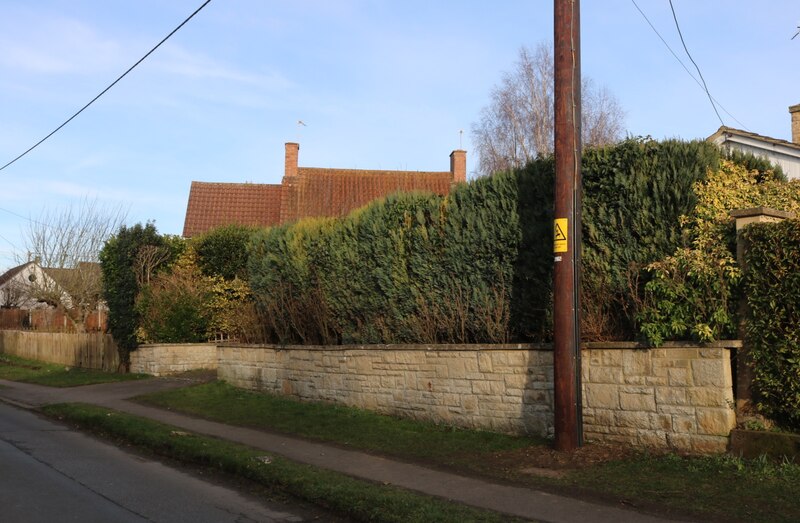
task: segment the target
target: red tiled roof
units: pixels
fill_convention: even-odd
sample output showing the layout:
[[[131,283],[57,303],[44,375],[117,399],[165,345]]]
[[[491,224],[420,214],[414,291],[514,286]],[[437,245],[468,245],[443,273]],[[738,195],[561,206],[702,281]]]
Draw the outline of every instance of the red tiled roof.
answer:
[[[295,181],[290,183],[287,196],[292,203],[284,200],[283,204],[290,207],[283,212],[283,221],[291,221],[305,217],[320,216],[343,216],[375,199],[400,191],[428,191],[443,195],[449,192],[452,179],[450,172],[418,172],[334,169],[300,167]]]
[[[342,169],[297,167],[297,144],[287,144],[286,174],[280,185],[192,182],[183,235],[189,237],[223,225],[232,224],[263,226],[271,226],[308,217],[331,217],[342,216],[376,199],[397,192],[428,191],[446,196],[455,181],[463,180],[465,176],[465,166],[462,157],[461,174],[457,178],[452,171],[439,171],[434,172]],[[451,170],[458,170],[458,166],[454,167],[451,154]]]
[[[260,226],[271,226],[279,223],[280,219],[281,185],[237,183],[211,183],[192,181],[183,232],[183,237],[190,237],[220,226],[234,224]]]

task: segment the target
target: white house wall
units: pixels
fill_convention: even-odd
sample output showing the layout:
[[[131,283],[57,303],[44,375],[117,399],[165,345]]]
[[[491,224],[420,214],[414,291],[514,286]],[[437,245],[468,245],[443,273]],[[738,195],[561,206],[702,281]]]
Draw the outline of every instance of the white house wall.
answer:
[[[5,303],[9,293],[16,293],[18,289],[22,289],[23,294],[36,292],[30,277],[34,275],[34,282],[45,282],[46,288],[58,288],[57,283],[43,271],[41,267],[34,263],[29,263],[22,268],[16,275],[0,287],[0,303]],[[21,299],[15,304],[20,308],[27,309],[43,308],[47,307],[47,305],[33,298],[27,298]]]
[[[790,148],[779,145],[768,144],[751,138],[739,136],[729,136],[726,141],[721,139],[713,140],[716,144],[729,149],[733,149],[752,154],[768,159],[774,164],[779,165],[788,179],[800,179],[800,152]]]

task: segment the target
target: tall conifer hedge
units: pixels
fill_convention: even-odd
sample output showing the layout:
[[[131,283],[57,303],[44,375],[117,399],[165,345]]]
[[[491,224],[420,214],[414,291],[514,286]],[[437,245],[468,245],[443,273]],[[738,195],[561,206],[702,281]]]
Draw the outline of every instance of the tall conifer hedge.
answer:
[[[552,212],[554,171],[552,158],[542,158],[515,172],[501,173],[454,187],[447,197],[418,193],[393,195],[359,210],[342,219],[310,219],[256,233],[251,243],[249,262],[250,286],[264,316],[270,340],[285,343],[376,343],[431,342],[456,343],[549,340],[551,333]],[[696,205],[692,186],[720,161],[717,148],[705,142],[658,141],[631,138],[617,146],[587,150],[583,157],[584,200],[583,211],[585,317],[591,338],[633,337],[636,296],[631,294],[631,283],[644,265],[673,252],[680,242],[679,218]]]

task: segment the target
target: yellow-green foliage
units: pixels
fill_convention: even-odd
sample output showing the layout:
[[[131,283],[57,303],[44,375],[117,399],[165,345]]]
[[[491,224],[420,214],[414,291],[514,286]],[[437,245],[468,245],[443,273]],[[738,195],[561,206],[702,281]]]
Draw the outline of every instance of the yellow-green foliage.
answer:
[[[205,304],[209,319],[207,330],[207,339],[235,339],[245,341],[253,336],[254,311],[252,309],[252,293],[247,282],[237,277],[231,280],[227,280],[221,276],[204,276],[208,287],[208,300]]]
[[[137,334],[140,342],[166,343],[173,342],[196,342],[227,339],[250,340],[255,336],[254,327],[255,322],[252,295],[248,283],[237,276],[227,279],[220,274],[204,275],[199,264],[200,259],[192,242],[187,242],[184,251],[170,268],[157,274],[150,283],[143,286],[137,298],[136,308],[140,316]]]
[[[703,247],[709,243],[735,240],[735,231],[729,214],[732,210],[766,206],[776,209],[794,212],[800,210],[800,184],[796,181],[786,182],[777,178],[764,179],[762,174],[754,170],[748,170],[742,166],[723,159],[720,165],[720,169],[710,174],[706,182],[697,184],[695,192],[698,198],[697,206],[691,216],[682,218],[682,223],[699,242],[698,246]]]
[[[649,341],[657,345],[668,339],[692,338],[701,341],[709,341],[736,335],[736,311],[741,273],[735,259],[735,224],[729,213],[734,210],[762,206],[789,211],[800,211],[800,183],[785,182],[778,177],[767,177],[755,170],[749,170],[728,160],[721,160],[719,169],[709,171],[707,179],[694,185],[698,203],[692,213],[681,217],[680,221],[683,232],[684,246],[676,250],[674,254],[651,264],[647,268],[652,279],[646,284],[644,300],[640,314],[640,331]]]
[[[137,334],[140,342],[172,343],[185,342],[198,342],[206,340],[210,316],[207,304],[211,296],[209,281],[201,274],[197,264],[196,254],[193,248],[187,247],[168,272],[159,273],[148,283],[143,285],[137,298],[136,309],[140,317],[140,322]]]

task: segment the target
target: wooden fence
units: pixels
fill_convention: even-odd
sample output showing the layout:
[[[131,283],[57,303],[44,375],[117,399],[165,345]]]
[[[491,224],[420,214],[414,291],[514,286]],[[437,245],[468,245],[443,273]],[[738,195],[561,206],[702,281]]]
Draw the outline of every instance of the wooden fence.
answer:
[[[76,332],[74,324],[62,310],[52,308],[34,309],[0,308],[0,329],[23,330],[32,330],[46,332]],[[105,332],[107,325],[107,311],[97,310],[89,314],[85,323],[86,332]]]
[[[119,365],[119,360],[117,347],[110,334],[96,333],[56,333],[10,330],[0,330],[0,352],[24,358],[66,365],[66,366],[87,368],[108,371],[116,371]]]

